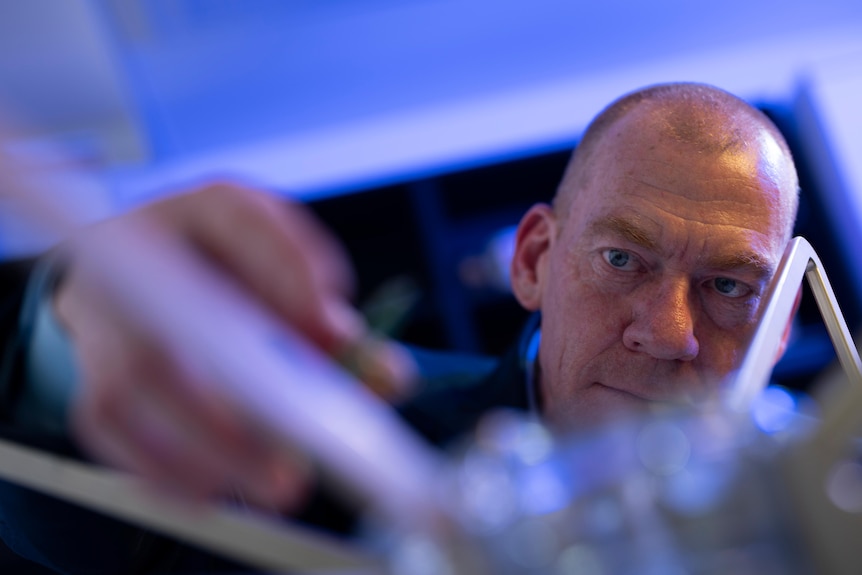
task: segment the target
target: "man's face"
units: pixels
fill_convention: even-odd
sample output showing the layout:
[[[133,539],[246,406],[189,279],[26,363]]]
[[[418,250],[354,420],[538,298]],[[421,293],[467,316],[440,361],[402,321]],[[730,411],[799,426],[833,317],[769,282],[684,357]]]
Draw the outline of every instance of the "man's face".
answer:
[[[589,177],[574,197],[568,214],[555,214],[548,208],[536,208],[547,225],[547,247],[536,259],[537,304],[542,312],[542,338],[539,357],[541,390],[545,414],[550,423],[566,427],[594,422],[618,411],[641,409],[653,402],[676,402],[713,392],[739,364],[756,324],[763,296],[783,253],[784,241],[782,190],[786,191],[789,160],[779,154],[764,131],[754,149],[705,152],[657,136],[648,118],[633,112],[610,129],[591,157]]]

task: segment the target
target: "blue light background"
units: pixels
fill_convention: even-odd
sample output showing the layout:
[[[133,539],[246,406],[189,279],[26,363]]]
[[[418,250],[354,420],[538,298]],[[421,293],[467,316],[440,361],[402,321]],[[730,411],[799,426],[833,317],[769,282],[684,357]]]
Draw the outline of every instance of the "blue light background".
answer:
[[[751,99],[790,100],[800,77],[818,62],[862,50],[862,4],[856,0],[786,1],[738,0],[710,3],[670,0],[598,2],[563,0],[261,0],[242,2],[227,0],[94,0],[61,4],[34,0],[0,7],[0,98],[13,103],[49,133],[76,134],[75,146],[99,149],[103,163],[113,170],[122,165],[119,202],[135,200],[144,188],[162,188],[214,171],[238,173],[302,196],[350,191],[375,183],[569,145],[599,108],[623,92],[653,82],[684,79],[712,82]]]

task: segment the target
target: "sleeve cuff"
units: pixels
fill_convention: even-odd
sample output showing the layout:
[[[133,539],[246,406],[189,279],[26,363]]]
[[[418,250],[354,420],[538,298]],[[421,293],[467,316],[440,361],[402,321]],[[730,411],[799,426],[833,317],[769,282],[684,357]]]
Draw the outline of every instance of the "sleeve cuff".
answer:
[[[69,409],[78,381],[78,368],[73,346],[67,333],[54,313],[53,294],[62,274],[62,262],[48,256],[38,263],[30,279],[21,316],[21,329],[27,338],[24,342],[26,349],[24,371],[25,383],[13,412],[13,419],[22,425],[35,430],[52,434],[67,435]]]

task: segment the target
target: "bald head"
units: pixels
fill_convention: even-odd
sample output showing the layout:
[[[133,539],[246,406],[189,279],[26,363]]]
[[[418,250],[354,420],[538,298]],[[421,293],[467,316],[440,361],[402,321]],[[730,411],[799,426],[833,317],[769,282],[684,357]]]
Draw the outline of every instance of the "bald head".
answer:
[[[563,428],[582,425],[659,402],[696,401],[723,387],[733,374],[757,326],[759,315],[791,233],[797,204],[797,180],[787,144],[768,118],[738,98],[710,86],[673,84],[644,89],[619,99],[593,121],[571,161],[552,208],[545,204],[533,205],[519,223],[510,275],[514,294],[524,308],[541,312],[542,332],[537,373],[545,420]]]
[[[599,152],[612,154],[616,140],[626,138],[626,131],[636,130],[648,134],[655,144],[669,143],[686,147],[703,154],[718,157],[724,153],[755,151],[766,159],[767,169],[777,170],[783,173],[772,175],[783,182],[780,200],[783,226],[786,238],[790,239],[798,205],[798,182],[789,147],[779,130],[764,114],[736,96],[709,85],[689,83],[673,83],[647,87],[624,96],[612,103],[592,121],[572,156],[554,200],[554,208],[558,216],[565,217],[570,211],[573,199],[580,190],[588,186],[594,176],[595,155]]]

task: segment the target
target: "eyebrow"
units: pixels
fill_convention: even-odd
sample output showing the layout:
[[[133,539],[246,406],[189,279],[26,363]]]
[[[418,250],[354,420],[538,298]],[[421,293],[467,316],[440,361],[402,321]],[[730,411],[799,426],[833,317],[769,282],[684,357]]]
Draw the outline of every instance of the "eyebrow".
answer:
[[[591,234],[609,233],[617,235],[628,241],[647,249],[655,251],[658,249],[658,241],[653,234],[630,219],[614,216],[610,216],[593,222],[590,226]],[[764,279],[771,277],[774,272],[774,267],[763,257],[753,252],[744,252],[740,253],[719,254],[703,261],[709,269],[732,271],[746,270]]]
[[[774,272],[774,268],[767,260],[755,253],[737,253],[733,254],[721,255],[708,259],[707,264],[711,269],[726,270],[748,270],[759,277],[765,279],[771,277]]]
[[[611,233],[620,236],[625,239],[642,247],[653,250],[657,249],[658,243],[651,233],[639,226],[634,222],[628,219],[615,216],[610,216],[593,222],[590,226],[590,234]]]

